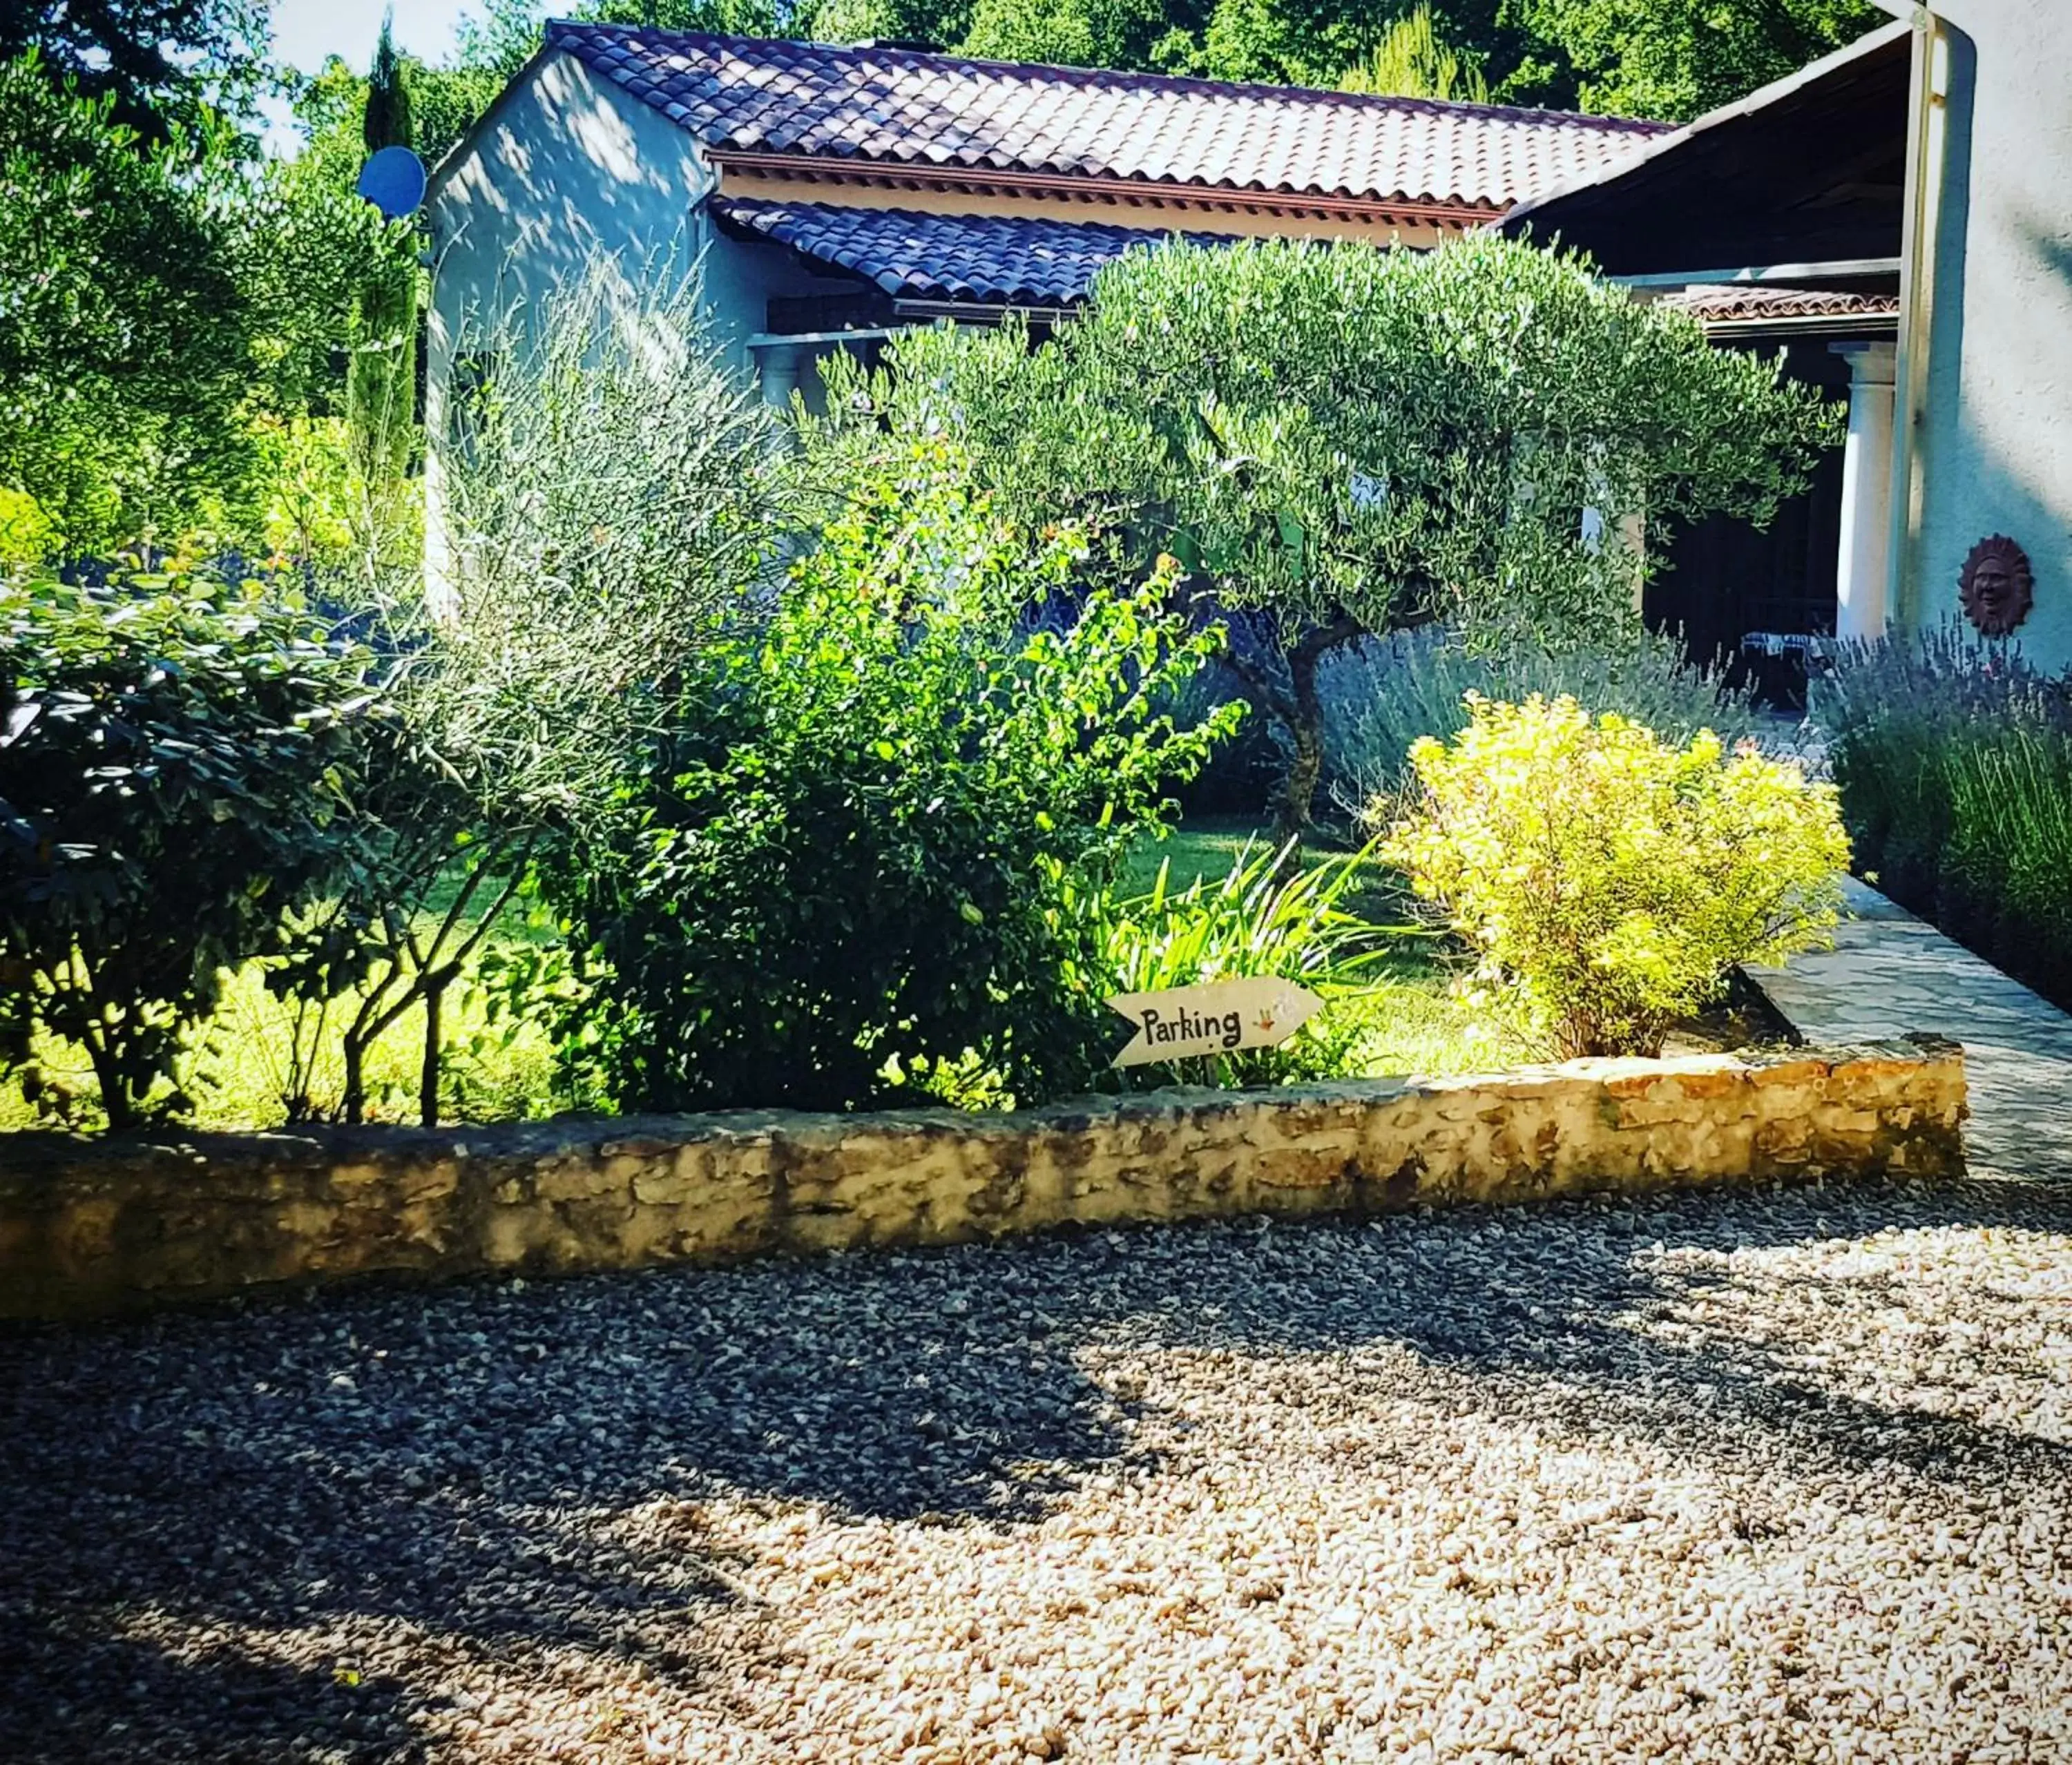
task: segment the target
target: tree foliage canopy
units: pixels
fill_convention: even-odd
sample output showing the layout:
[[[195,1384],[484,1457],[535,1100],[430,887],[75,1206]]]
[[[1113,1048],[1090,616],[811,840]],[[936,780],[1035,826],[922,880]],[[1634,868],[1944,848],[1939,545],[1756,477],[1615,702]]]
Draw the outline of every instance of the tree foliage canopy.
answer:
[[[153,502],[183,501],[235,478],[245,441],[234,420],[251,363],[250,314],[241,295],[220,158],[205,153],[199,164],[171,144],[149,146],[115,117],[113,93],[90,98],[54,84],[39,56],[0,64],[0,482],[34,497],[68,536],[90,545],[138,523]]]
[[[870,377],[837,366],[829,379],[831,420],[812,433],[832,470],[900,437],[953,436],[1001,506],[1033,524],[1070,520],[1121,547],[1141,567],[1166,554],[1211,586],[1220,606],[1264,610],[1276,624],[1290,678],[1253,682],[1260,708],[1287,726],[1297,748],[1281,822],[1289,831],[1305,819],[1314,781],[1315,663],[1337,643],[1420,621],[1552,633],[1630,621],[1640,559],[1585,511],[1675,519],[1722,510],[1766,521],[1836,433],[1836,419],[1815,390],[1780,382],[1774,363],[1709,347],[1696,323],[1599,282],[1581,262],[1496,238],[1474,237],[1433,253],[1260,241],[1222,249],[1172,244],[1127,257],[1098,277],[1088,310],[1035,348],[1020,327],[913,332],[890,347],[888,368]]]
[[[569,10],[574,17],[679,29],[809,38],[825,42],[894,41],[988,58],[1388,92],[1400,95],[1546,105],[1680,121],[1737,96],[1848,42],[1885,18],[1866,0],[591,0]],[[546,9],[540,0],[488,0],[462,29],[454,70],[491,71],[483,103],[537,47]]]
[[[294,605],[249,585],[157,577],[85,588],[33,576],[0,581],[0,1067],[26,1059],[32,1023],[86,1046],[112,1126],[120,1129],[183,1102],[166,1088],[172,1052],[183,1031],[214,1004],[225,968],[272,948],[286,910],[324,880],[347,838],[372,704],[373,659]]]
[[[54,84],[69,84],[85,97],[106,100],[118,121],[146,141],[162,140],[175,125],[193,125],[207,109],[251,96],[261,71],[267,36],[265,0],[96,0],[83,6],[72,0],[14,0],[0,9],[0,61],[16,60],[35,51]]]

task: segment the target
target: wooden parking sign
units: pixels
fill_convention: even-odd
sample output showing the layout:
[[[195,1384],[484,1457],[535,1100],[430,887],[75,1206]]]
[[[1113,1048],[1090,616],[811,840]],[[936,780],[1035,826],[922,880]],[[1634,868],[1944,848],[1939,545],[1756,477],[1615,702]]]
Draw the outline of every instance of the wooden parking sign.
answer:
[[[1158,991],[1115,995],[1106,1003],[1133,1024],[1135,1033],[1111,1063],[1116,1067],[1182,1060],[1278,1045],[1322,1008],[1322,1000],[1297,983],[1272,976],[1251,976]]]

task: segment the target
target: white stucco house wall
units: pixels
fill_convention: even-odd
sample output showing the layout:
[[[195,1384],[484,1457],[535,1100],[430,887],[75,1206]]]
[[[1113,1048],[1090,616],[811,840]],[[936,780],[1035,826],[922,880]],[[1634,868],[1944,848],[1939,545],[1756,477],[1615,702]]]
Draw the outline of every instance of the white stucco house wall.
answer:
[[[1916,43],[1893,507],[1895,607],[1902,621],[1927,623],[1957,616],[1959,574],[1970,548],[1986,535],[2007,534],[2026,551],[2034,577],[2034,607],[2017,632],[2025,654],[2053,667],[2072,666],[2072,6],[2058,0],[1940,0],[1932,9],[1879,0],[1911,23]]]

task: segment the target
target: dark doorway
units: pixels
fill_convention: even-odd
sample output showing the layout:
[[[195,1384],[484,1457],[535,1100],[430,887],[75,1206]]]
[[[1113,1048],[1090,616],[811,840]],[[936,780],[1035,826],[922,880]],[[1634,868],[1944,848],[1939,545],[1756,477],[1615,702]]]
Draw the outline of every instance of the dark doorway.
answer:
[[[1780,710],[1802,710],[1805,702],[1807,638],[1831,637],[1835,632],[1843,469],[1843,452],[1838,446],[1821,460],[1807,492],[1785,503],[1767,528],[1720,515],[1653,539],[1663,546],[1663,560],[1646,592],[1642,612],[1651,628],[1681,634],[1693,663],[1726,668],[1730,684],[1753,690],[1759,700]],[[1848,369],[1821,343],[1792,348],[1786,369],[1791,377],[1821,385],[1830,397],[1847,402]]]

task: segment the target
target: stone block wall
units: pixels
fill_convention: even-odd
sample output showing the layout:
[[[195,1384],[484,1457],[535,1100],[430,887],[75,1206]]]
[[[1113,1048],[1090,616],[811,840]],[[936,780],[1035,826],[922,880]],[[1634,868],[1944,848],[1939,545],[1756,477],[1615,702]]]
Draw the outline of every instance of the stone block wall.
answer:
[[[438,1279],[493,1273],[574,1271],[961,1242],[1071,1225],[1098,1226],[1250,1214],[1351,1213],[1807,1177],[1949,1175],[1961,1171],[1965,1086],[1959,1049],[1918,1038],[1846,1049],[1652,1061],[1590,1061],[1452,1079],[1349,1082],[1248,1092],[1172,1090],[989,1116],[938,1110],[849,1117],[750,1112],[442,1130],[358,1129],[112,1143],[48,1135],[0,1139],[0,1318],[72,1318],[278,1284],[374,1276]]]

